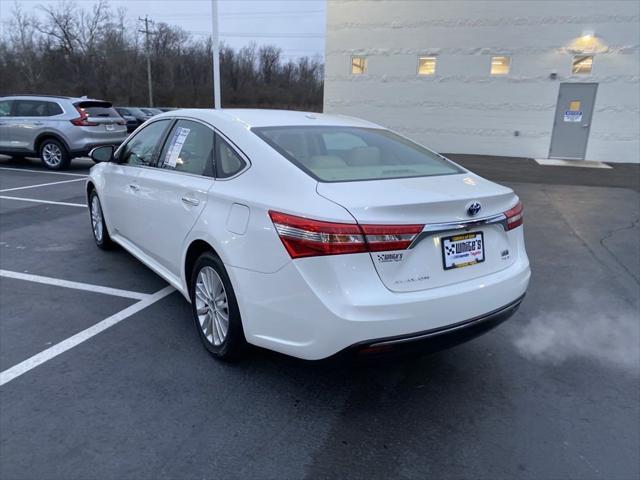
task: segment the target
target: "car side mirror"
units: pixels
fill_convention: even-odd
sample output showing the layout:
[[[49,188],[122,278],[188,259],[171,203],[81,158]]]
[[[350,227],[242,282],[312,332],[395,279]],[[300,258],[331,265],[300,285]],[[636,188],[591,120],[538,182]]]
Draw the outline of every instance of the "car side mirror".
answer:
[[[100,162],[109,162],[113,160],[115,150],[115,146],[108,145],[106,146],[102,146],[93,148],[90,152],[89,155],[92,160],[97,163]]]

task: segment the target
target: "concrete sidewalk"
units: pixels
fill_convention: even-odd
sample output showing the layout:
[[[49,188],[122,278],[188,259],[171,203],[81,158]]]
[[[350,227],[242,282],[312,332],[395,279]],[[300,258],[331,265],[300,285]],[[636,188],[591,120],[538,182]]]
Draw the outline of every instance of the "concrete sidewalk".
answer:
[[[640,164],[630,164],[608,163],[613,169],[581,168],[557,166],[544,166],[540,165],[532,159],[528,158],[489,156],[465,154],[442,154],[476,173],[488,179],[498,182],[518,182],[548,184],[629,188],[640,192]]]

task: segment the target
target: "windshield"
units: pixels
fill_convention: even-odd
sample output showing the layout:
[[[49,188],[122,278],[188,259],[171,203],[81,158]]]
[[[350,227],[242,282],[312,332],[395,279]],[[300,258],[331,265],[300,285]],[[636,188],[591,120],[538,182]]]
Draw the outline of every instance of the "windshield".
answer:
[[[367,128],[323,126],[255,127],[251,130],[280,153],[317,180],[328,182],[351,181],[455,174],[463,171],[436,153],[387,130]]]

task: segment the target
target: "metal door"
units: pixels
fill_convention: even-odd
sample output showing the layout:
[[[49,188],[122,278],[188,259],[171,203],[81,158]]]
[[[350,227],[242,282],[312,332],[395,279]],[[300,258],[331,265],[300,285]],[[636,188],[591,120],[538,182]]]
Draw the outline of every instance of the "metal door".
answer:
[[[583,160],[585,157],[597,87],[596,83],[561,83],[560,87],[554,120],[554,124],[549,154],[549,158],[578,159]]]

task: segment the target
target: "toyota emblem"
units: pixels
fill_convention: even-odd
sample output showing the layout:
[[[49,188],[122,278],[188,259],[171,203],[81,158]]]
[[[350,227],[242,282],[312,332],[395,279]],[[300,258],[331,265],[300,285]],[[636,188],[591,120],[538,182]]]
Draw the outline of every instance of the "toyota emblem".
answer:
[[[482,207],[480,203],[478,202],[473,202],[468,205],[467,210],[468,214],[471,216],[476,216],[480,211]]]

